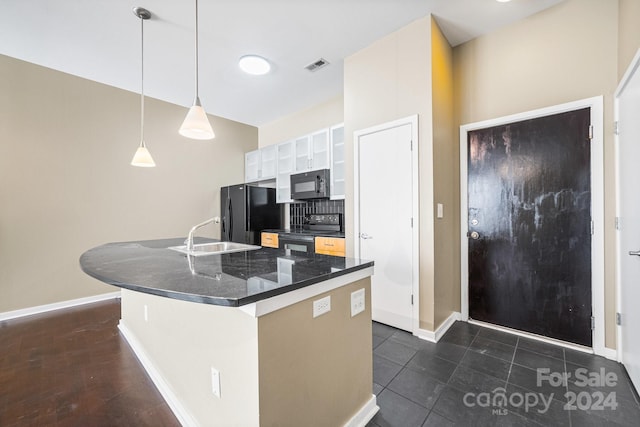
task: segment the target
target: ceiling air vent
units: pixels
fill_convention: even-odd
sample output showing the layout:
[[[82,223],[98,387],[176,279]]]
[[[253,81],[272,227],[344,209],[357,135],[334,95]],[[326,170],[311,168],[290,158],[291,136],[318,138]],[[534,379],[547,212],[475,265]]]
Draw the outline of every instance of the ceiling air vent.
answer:
[[[330,64],[329,63],[328,61],[322,58],[319,58],[319,59],[308,65],[304,68],[312,72],[316,71]]]

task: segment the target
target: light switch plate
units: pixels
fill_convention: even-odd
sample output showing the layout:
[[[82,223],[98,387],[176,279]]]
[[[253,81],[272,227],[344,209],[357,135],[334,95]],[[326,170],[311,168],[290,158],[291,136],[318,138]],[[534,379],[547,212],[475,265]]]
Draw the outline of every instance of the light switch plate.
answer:
[[[439,203],[437,203],[437,218],[441,219],[442,218],[444,217],[443,208],[443,204]]]
[[[363,288],[358,290],[351,293],[351,318],[358,314],[365,310],[365,289]]]

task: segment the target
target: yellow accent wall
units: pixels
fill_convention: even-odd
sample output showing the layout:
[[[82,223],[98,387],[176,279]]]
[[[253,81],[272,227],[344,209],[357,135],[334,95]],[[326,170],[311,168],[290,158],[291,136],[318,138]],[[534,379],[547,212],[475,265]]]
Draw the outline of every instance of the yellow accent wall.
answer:
[[[433,296],[434,326],[438,327],[454,312],[460,312],[460,247],[459,146],[456,142],[458,135],[454,126],[453,59],[452,49],[435,21],[432,19],[431,32],[432,95],[433,105],[433,163],[434,211],[437,212],[437,203],[443,204],[443,218],[434,217],[434,292]]]

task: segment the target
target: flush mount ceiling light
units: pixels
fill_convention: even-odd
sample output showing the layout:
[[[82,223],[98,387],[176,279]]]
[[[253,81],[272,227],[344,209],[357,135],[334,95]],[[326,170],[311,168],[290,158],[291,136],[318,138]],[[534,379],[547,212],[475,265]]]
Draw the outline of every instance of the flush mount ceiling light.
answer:
[[[510,2],[512,0],[496,0],[497,2],[504,3]]]
[[[193,105],[189,110],[185,119],[179,130],[180,134],[188,138],[200,140],[209,140],[215,137],[214,132],[210,124],[205,111],[201,105],[198,89],[198,38],[198,0],[195,0],[195,97]]]
[[[269,62],[265,58],[255,55],[246,55],[241,57],[238,64],[241,70],[248,74],[255,75],[262,75],[266,74],[270,71],[271,67]]]
[[[156,165],[147,148],[144,139],[144,21],[151,18],[151,13],[146,9],[139,7],[135,7],[132,12],[140,19],[141,25],[141,139],[140,144],[131,162],[131,166],[146,167],[155,167]]]

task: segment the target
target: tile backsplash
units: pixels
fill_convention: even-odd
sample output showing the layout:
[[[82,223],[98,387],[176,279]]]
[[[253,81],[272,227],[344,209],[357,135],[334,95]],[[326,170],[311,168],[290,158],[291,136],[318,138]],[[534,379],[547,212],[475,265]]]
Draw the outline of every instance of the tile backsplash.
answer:
[[[306,214],[323,213],[340,213],[344,215],[344,200],[326,200],[322,199],[320,200],[312,200],[301,202],[291,203],[289,208],[290,210],[290,227],[293,228],[301,227],[304,222],[304,217]]]

